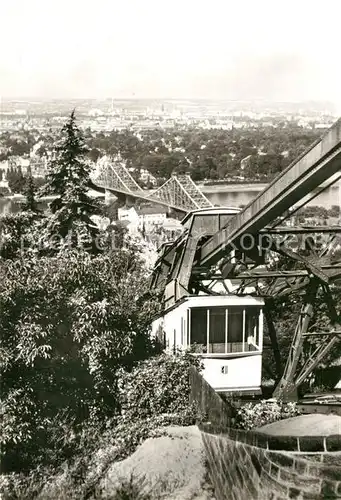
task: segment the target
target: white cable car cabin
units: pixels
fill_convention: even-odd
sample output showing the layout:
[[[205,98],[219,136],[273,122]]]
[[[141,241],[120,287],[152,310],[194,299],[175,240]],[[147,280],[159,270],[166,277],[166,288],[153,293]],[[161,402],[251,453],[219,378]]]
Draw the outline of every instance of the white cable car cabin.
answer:
[[[152,323],[152,331],[164,345],[166,350],[171,353],[177,350],[196,346],[204,367],[203,375],[206,381],[218,392],[230,393],[235,392],[246,394],[259,394],[261,389],[262,350],[263,338],[263,314],[262,310],[264,303],[263,298],[247,296],[241,297],[228,295],[226,296],[189,296],[183,299],[182,303],[172,308]]]
[[[249,394],[259,394],[261,390],[262,351],[263,341],[263,310],[264,302],[263,298],[248,295],[240,296],[227,293],[225,288],[230,289],[232,282],[225,280],[225,287],[218,283],[212,289],[216,294],[212,295],[200,292],[196,295],[182,289],[177,279],[177,274],[181,265],[180,257],[165,257],[163,263],[168,259],[169,272],[164,294],[165,312],[152,323],[152,332],[164,346],[166,351],[171,353],[179,349],[185,349],[195,346],[204,366],[203,377],[217,392]],[[241,210],[236,208],[213,207],[192,212],[181,221],[189,236],[194,233],[204,235],[216,231]],[[177,247],[182,244],[183,249],[186,245],[180,239],[168,248],[164,248],[164,255],[174,255]],[[162,259],[160,259],[159,275],[166,271],[162,271]]]

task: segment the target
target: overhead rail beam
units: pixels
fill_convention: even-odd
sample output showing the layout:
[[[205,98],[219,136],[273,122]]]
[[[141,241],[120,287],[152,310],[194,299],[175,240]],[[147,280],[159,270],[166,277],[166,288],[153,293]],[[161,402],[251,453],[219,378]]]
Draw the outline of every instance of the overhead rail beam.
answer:
[[[328,233],[341,233],[341,226],[306,226],[298,227],[300,226],[293,227],[287,226],[281,227],[283,226],[278,226],[274,228],[266,228],[259,231],[261,235],[262,234],[276,235],[279,234],[307,234]]]
[[[285,171],[278,177],[248,205],[238,214],[230,220],[228,224],[208,240],[202,247],[199,265],[213,265],[228,251],[232,248],[233,243],[237,242],[243,235],[248,234],[254,235],[273,221],[318,186],[341,170],[341,118],[327,131],[327,133],[297,160],[289,165]]]

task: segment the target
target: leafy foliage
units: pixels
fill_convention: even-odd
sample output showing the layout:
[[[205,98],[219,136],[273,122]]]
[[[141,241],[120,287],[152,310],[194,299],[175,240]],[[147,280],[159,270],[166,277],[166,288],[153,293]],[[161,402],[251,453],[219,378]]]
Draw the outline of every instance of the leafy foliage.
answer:
[[[4,261],[1,267],[2,279],[0,283],[0,327],[2,334],[1,357],[2,392],[2,413],[3,423],[1,437],[5,457],[3,467],[9,470],[22,470],[36,463],[50,462],[52,456],[68,456],[73,445],[70,437],[81,422],[88,418],[99,419],[119,411],[119,404],[116,388],[116,371],[121,366],[131,366],[138,359],[142,359],[152,351],[152,346],[148,338],[148,315],[152,308],[142,308],[138,298],[145,285],[145,279],[141,270],[141,265],[126,249],[109,255],[93,258],[85,252],[70,251],[60,255],[56,258],[46,257],[38,259],[31,257],[24,260]]]
[[[237,177],[242,175],[246,180],[270,180],[284,168],[321,135],[321,131],[302,128],[291,122],[284,122],[279,116],[275,128],[260,124],[258,128],[234,128],[230,130],[208,129],[204,130],[193,126],[164,129],[158,128],[142,130],[138,133],[128,130],[94,133],[88,130],[84,134],[89,147],[85,157],[94,162],[105,153],[114,156],[119,154],[129,167],[136,167],[147,170],[161,183],[163,178],[169,178],[171,174],[189,172],[194,179],[199,181],[207,179],[214,183],[220,180],[233,179],[234,183]],[[0,134],[1,160],[28,154],[33,145],[36,144],[36,155],[48,157],[55,140],[54,131],[31,131],[18,131],[15,139],[8,131]],[[241,161],[250,155],[250,158],[241,171]],[[234,116],[232,121],[237,122],[245,119]],[[134,173],[138,179],[140,171]]]
[[[164,435],[165,427],[171,425],[189,425],[195,423],[200,416],[195,405],[189,405],[189,368],[193,364],[198,367],[198,359],[187,353],[173,357],[158,356],[142,361],[138,365],[129,368],[125,367],[118,370],[117,381],[116,413],[99,421],[95,418],[89,418],[77,426],[70,425],[70,421],[61,418],[61,412],[58,420],[54,420],[49,429],[49,442],[40,442],[40,450],[45,452],[45,462],[39,459],[39,467],[26,476],[18,474],[8,474],[1,487],[9,494],[5,498],[30,498],[26,492],[32,492],[32,498],[40,491],[43,498],[101,498],[99,491],[99,484],[107,469],[114,461],[127,458],[146,438]],[[61,449],[68,461],[63,464],[56,458]],[[140,383],[144,380],[145,397],[139,398],[141,392]],[[179,385],[175,393],[173,387]],[[126,490],[122,483],[122,492]],[[55,448],[50,449],[53,443]]]
[[[303,302],[303,296],[295,293],[284,296],[275,298],[271,303],[272,318],[276,328],[279,347],[283,365],[289,354],[289,351]],[[316,298],[314,309],[314,314],[310,324],[310,331],[316,331],[332,329],[332,326],[325,297],[320,291]],[[270,374],[275,380],[275,366],[272,349],[264,349],[262,361],[264,378],[268,378]],[[305,340],[302,356],[300,363],[304,362],[309,357],[316,348],[316,343],[321,341],[317,337],[312,337]],[[341,357],[341,343],[339,341],[324,359],[322,365],[328,366],[332,362]],[[332,286],[331,291],[336,307],[336,311],[340,319],[341,316],[341,292],[338,286]],[[265,337],[267,334],[267,327],[265,324]],[[320,369],[321,363],[315,370],[315,372]]]
[[[249,430],[256,428],[261,427],[270,423],[299,415],[299,411],[296,407],[296,403],[288,402],[290,403],[285,403],[275,400],[264,400],[256,404],[248,403],[240,407],[237,411],[235,427],[240,429]]]
[[[186,425],[194,423],[200,416],[195,405],[189,405],[189,366],[198,364],[198,358],[187,353],[177,356],[155,356],[155,347],[149,337],[149,321],[159,305],[146,294],[146,273],[138,246],[129,242],[121,227],[101,233],[92,218],[101,212],[99,205],[87,195],[90,179],[89,157],[94,161],[105,152],[114,155],[120,153],[127,166],[141,165],[160,179],[174,173],[190,172],[195,179],[220,179],[239,174],[242,159],[250,155],[242,174],[248,179],[265,179],[281,171],[298,152],[312,141],[314,134],[297,129],[290,133],[286,130],[235,131],[157,130],[143,132],[143,141],[130,131],[88,137],[90,150],[85,145],[73,113],[63,129],[50,157],[49,172],[43,193],[55,196],[48,216],[37,216],[32,177],[27,178],[27,212],[1,217],[0,282],[0,329],[2,336],[0,355],[0,372],[2,383],[0,414],[2,466],[7,476],[2,485],[8,498],[34,498],[48,480],[64,474],[63,490],[66,498],[89,498],[95,495],[98,481],[111,461],[125,458],[147,437],[160,435],[166,425]],[[240,427],[249,428],[291,414],[294,410],[282,408],[280,403],[273,403],[273,407],[245,408],[240,413]],[[57,253],[42,250],[40,241],[56,235],[65,241],[71,234],[71,249],[60,244]],[[29,152],[33,140],[31,136],[15,144],[7,135],[8,148],[18,154]],[[92,243],[96,239],[101,243],[102,254],[96,256],[93,251],[75,250],[80,238]],[[20,169],[9,172],[12,189],[22,191],[23,176]],[[283,340],[291,335],[291,318],[280,316],[285,304],[278,304],[278,314],[283,320]],[[281,154],[288,148],[288,155]]]
[[[104,154],[115,156],[119,153],[129,168],[138,166],[148,171],[162,184],[162,179],[168,178],[174,173],[179,174],[189,172],[193,179],[197,181],[208,179],[215,181],[225,179],[232,179],[242,175],[246,179],[263,181],[270,180],[287,166],[313,142],[320,136],[320,131],[303,129],[293,124],[286,126],[279,123],[277,128],[262,126],[256,129],[244,129],[235,128],[231,130],[208,129],[204,130],[192,127],[181,128],[143,130],[139,133],[139,137],[130,130],[119,131],[115,130],[106,134],[101,132],[89,139],[89,147]],[[245,166],[241,167],[241,163],[246,157],[250,157]],[[137,178],[140,172],[136,172]]]
[[[8,171],[7,174],[8,185],[12,193],[22,193],[25,187],[25,179],[22,172],[21,167],[15,167],[11,166]]]
[[[120,403],[122,415],[127,421],[132,421],[138,418],[148,418],[160,415],[171,415],[176,413],[187,412],[189,407],[190,386],[189,383],[189,370],[190,366],[195,365],[199,370],[200,366],[199,358],[191,355],[189,352],[182,355],[178,355],[172,356],[167,354],[163,354],[155,358],[145,360],[134,368],[131,372],[121,371],[118,381],[118,387],[120,394]]]
[[[31,212],[21,212],[15,214],[11,213],[0,216],[0,257],[3,259],[15,259],[21,257],[23,252],[28,248],[33,249],[36,245],[40,227],[39,219],[35,213]]]

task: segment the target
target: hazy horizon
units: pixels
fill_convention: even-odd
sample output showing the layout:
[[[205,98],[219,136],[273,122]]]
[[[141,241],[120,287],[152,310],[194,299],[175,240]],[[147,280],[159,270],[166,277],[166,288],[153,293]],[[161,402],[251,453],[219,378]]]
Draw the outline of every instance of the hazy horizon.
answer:
[[[297,2],[290,0],[282,4],[268,0],[241,0],[237,3],[226,0],[197,1],[177,0],[166,6],[155,0],[99,0],[95,2],[43,0],[12,0],[1,8],[2,28],[0,35],[3,49],[0,55],[0,97],[11,99],[122,99],[258,101],[273,102],[331,102],[341,111],[341,70],[338,64],[339,48],[338,32],[341,4],[339,0],[314,1],[304,0]]]
[[[307,104],[311,103],[322,104],[333,104],[333,102],[326,99],[318,100],[314,100],[310,99],[306,100],[274,100],[263,98],[265,99],[229,99],[222,97],[211,98],[207,97],[195,97],[187,96],[171,97],[167,96],[155,97],[151,96],[147,97],[143,96],[129,96],[125,97],[115,96],[93,97],[95,96],[81,97],[72,96],[60,97],[51,95],[51,96],[26,95],[12,97],[14,96],[0,96],[0,100],[16,102],[37,101],[65,101],[69,100],[92,101],[108,101],[112,100],[123,101],[137,100],[144,101],[207,101],[218,102],[222,101],[232,103],[252,102],[257,103],[282,104]]]

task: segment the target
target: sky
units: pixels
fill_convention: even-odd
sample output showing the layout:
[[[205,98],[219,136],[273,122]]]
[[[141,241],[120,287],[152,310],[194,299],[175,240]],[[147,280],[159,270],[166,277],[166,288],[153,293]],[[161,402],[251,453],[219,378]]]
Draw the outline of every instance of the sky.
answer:
[[[1,2],[0,13],[1,24],[0,37],[0,97],[89,98],[125,97],[156,98],[202,98],[242,100],[259,99],[282,101],[322,100],[335,102],[341,108],[340,22],[341,14],[341,0],[204,0],[42,0],[10,0]]]

